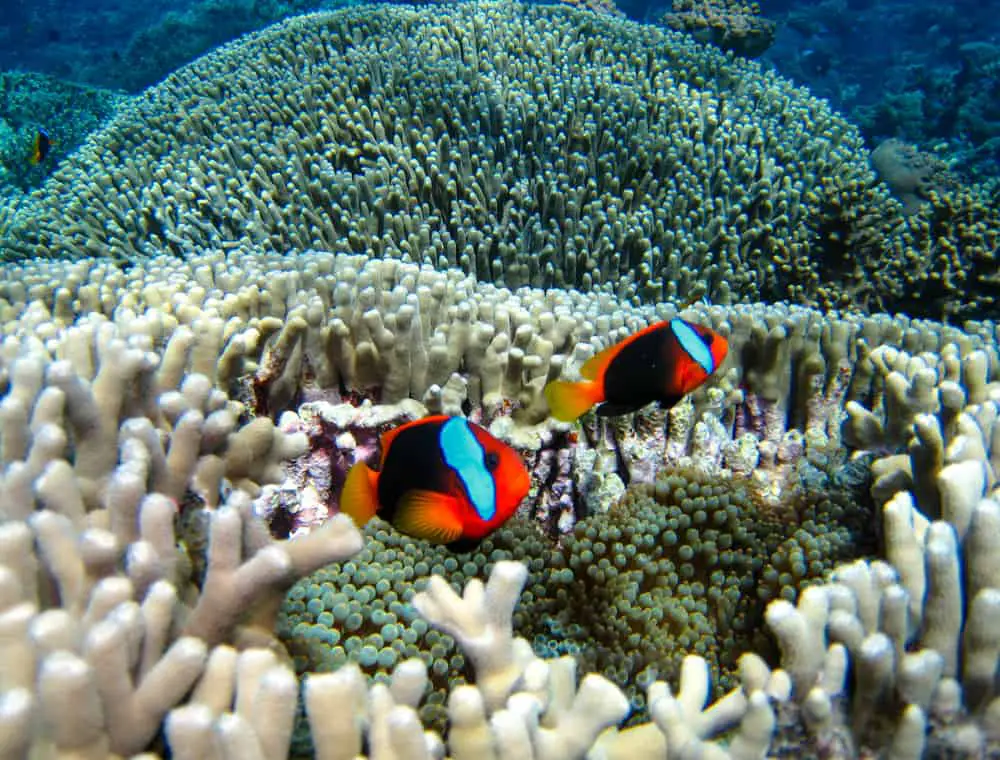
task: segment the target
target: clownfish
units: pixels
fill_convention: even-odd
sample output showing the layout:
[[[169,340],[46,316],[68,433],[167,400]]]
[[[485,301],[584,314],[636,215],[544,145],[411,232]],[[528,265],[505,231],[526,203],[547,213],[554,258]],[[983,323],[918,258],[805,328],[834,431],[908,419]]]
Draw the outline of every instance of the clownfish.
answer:
[[[524,463],[514,450],[481,427],[460,417],[432,416],[407,423],[384,434],[379,472],[374,471],[363,462],[355,464],[349,471],[340,499],[340,510],[352,517],[357,525],[363,526],[377,513],[398,530],[413,537],[448,546],[455,551],[468,551],[510,518],[528,493],[530,478]]]
[[[658,402],[664,409],[673,406],[685,395],[700,386],[721,364],[727,355],[728,343],[724,337],[707,328],[678,318],[654,324],[601,351],[583,364],[580,371],[582,382],[553,381],[546,385],[544,392],[552,415],[562,421],[574,421],[597,403],[599,416],[616,416],[633,412],[653,402]]]
[[[48,132],[43,128],[39,127],[32,142],[32,147],[29,159],[32,165],[37,165],[46,159],[52,147],[52,141]]]

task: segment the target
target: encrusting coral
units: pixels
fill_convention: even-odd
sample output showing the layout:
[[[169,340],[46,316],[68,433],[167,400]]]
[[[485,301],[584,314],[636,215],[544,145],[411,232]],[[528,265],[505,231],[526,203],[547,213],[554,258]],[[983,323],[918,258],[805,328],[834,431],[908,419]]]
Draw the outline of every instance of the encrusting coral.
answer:
[[[300,17],[232,43],[188,65],[145,93],[14,212],[0,241],[3,257],[106,256],[123,261],[163,253],[181,256],[241,244],[266,251],[316,248],[460,268],[487,283],[600,289],[630,300],[776,300],[835,307],[890,308],[904,298],[911,312],[940,316],[947,304],[919,297],[927,287],[965,296],[960,279],[985,283],[996,272],[987,220],[970,227],[959,207],[946,219],[904,218],[900,205],[875,181],[859,134],[822,102],[751,63],[730,59],[677,33],[560,7],[487,3],[416,9],[387,5]],[[955,265],[943,282],[913,269],[920,260],[969,249],[967,273]],[[977,303],[989,309],[988,288],[977,288]]]

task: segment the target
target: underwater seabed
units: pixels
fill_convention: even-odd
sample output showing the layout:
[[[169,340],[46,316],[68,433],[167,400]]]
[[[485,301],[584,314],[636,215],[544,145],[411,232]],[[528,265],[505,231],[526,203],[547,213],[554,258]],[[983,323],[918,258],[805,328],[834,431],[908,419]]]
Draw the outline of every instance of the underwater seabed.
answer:
[[[1000,398],[993,253],[999,228],[974,190],[934,196],[909,213],[874,177],[857,131],[803,89],[677,34],[569,9],[487,3],[421,8],[377,6],[293,19],[220,48],[137,97],[16,207],[0,207],[0,736],[0,756],[229,758],[518,758],[985,757],[1000,755],[1000,570],[992,545],[999,530]],[[361,532],[337,505],[349,467],[376,459],[383,432],[430,413],[468,417],[518,452],[532,478],[521,512],[472,552],[456,553],[409,538],[376,519]],[[671,409],[569,423],[552,420],[542,389],[555,378],[576,379],[586,359],[648,325],[677,315],[727,338],[729,354],[710,380]],[[881,313],[911,304],[944,321]]]

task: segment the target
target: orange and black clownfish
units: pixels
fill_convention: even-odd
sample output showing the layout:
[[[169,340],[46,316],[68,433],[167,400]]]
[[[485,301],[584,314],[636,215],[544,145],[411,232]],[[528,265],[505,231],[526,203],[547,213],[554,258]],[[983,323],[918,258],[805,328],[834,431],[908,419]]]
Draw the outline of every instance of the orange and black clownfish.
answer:
[[[34,165],[38,165],[47,158],[51,149],[52,141],[48,132],[43,128],[39,127],[36,131],[32,144],[32,149],[29,161]]]
[[[468,551],[510,518],[529,491],[530,477],[521,459],[515,451],[482,428],[460,417],[432,416],[404,424],[383,435],[380,469],[377,473],[363,463],[355,464],[349,472],[340,499],[340,509],[362,527],[377,513],[402,533],[447,546],[454,551]]]
[[[605,349],[584,363],[580,370],[583,382],[552,381],[545,387],[545,395],[552,415],[561,421],[574,421],[597,403],[599,416],[616,416],[633,412],[653,402],[658,402],[664,409],[673,406],[685,395],[700,386],[722,363],[728,351],[728,341],[710,329],[678,318],[654,324]]]

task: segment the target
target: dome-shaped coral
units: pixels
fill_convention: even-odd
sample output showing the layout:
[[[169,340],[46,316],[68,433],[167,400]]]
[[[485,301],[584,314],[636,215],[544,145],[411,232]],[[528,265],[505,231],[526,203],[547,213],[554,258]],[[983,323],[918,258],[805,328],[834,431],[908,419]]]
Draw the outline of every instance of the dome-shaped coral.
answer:
[[[232,43],[180,70],[146,94],[95,137],[16,216],[0,244],[8,256],[183,254],[242,243],[279,251],[315,247],[453,266],[506,285],[604,287],[628,298],[777,299],[848,305],[847,294],[871,288],[866,275],[892,276],[877,252],[856,271],[822,273],[822,248],[815,222],[832,202],[860,220],[894,207],[888,193],[875,187],[859,134],[824,103],[752,63],[733,60],[678,33],[566,9],[501,3],[424,9],[378,6],[300,17]]]

